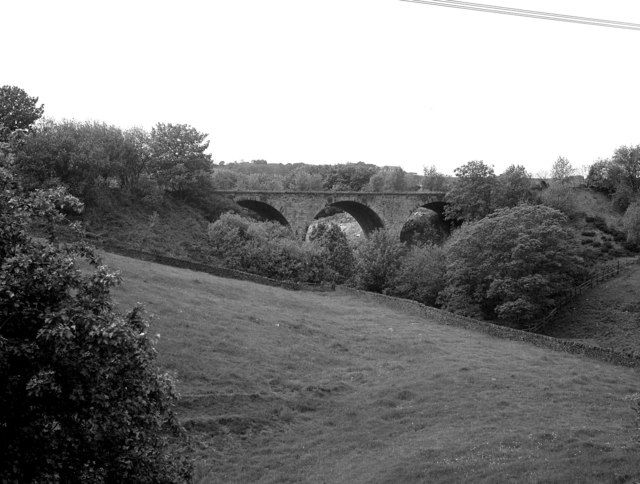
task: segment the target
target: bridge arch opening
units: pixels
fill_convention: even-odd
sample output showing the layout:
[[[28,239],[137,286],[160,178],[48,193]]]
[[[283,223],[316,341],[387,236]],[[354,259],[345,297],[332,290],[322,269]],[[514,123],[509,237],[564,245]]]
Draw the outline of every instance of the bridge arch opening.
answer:
[[[315,220],[340,212],[344,212],[350,215],[357,222],[365,236],[367,236],[374,231],[380,229],[384,228],[384,224],[378,215],[372,209],[365,205],[358,202],[350,201],[337,201],[329,204],[314,217]]]
[[[432,243],[440,245],[450,236],[451,226],[444,218],[445,202],[432,202],[420,206],[415,209],[403,226],[400,233],[400,240],[411,245],[423,243]]]
[[[236,200],[237,204],[257,214],[261,219],[277,222],[285,226],[290,227],[289,223],[282,213],[271,205],[262,201],[247,199]]]

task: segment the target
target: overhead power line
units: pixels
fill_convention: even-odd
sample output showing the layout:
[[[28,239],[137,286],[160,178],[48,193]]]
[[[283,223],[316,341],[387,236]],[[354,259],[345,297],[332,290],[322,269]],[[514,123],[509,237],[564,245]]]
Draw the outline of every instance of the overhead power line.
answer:
[[[640,30],[640,24],[635,23],[601,19],[562,14],[500,6],[462,1],[452,0],[400,0],[406,2],[461,9],[515,16],[532,18],[596,26],[632,30]]]

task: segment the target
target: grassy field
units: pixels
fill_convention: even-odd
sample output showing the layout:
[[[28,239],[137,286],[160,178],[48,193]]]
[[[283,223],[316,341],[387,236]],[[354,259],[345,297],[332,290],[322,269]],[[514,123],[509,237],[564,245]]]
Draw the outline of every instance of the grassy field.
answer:
[[[124,309],[140,301],[155,315],[152,330],[161,334],[159,353],[161,364],[177,373],[183,398],[179,413],[195,442],[197,482],[435,482],[473,481],[632,482],[640,480],[640,444],[631,398],[640,388],[638,371],[441,325],[342,294],[294,292],[108,255],[107,263],[122,270],[125,282],[114,294]]]
[[[633,265],[624,269],[619,276],[593,288],[585,292],[563,311],[553,325],[547,329],[547,334],[557,337],[579,340],[585,342],[626,352],[634,352],[640,354],[640,300],[638,296],[638,288],[640,288],[640,265]]]

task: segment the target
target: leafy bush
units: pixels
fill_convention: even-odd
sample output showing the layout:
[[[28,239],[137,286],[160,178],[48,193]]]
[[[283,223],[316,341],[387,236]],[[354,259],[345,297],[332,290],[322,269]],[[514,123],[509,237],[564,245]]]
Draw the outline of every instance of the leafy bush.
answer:
[[[431,210],[426,210],[413,213],[403,227],[400,236],[401,240],[409,245],[426,244],[442,244],[448,236],[448,230],[438,214]]]
[[[446,286],[440,297],[444,307],[455,312],[470,315],[481,315],[488,319],[499,319],[509,324],[521,326],[543,317],[554,305],[560,296],[580,277],[582,260],[578,255],[579,246],[573,233],[567,226],[567,218],[557,210],[544,206],[521,205],[515,208],[499,210],[479,221],[465,225],[453,235],[447,246],[447,265]]]
[[[310,243],[301,243],[292,239],[290,230],[277,223],[251,221],[236,214],[224,214],[215,222],[209,225],[208,233],[212,255],[217,258],[228,267],[253,273],[276,279],[315,283],[330,279],[326,264],[327,254],[324,249]]]
[[[450,220],[454,219],[468,221],[480,219],[490,213],[493,207],[493,197],[496,185],[496,177],[492,168],[481,161],[472,161],[455,169],[456,179],[452,187],[445,197],[447,204],[445,211],[446,218]]]
[[[405,246],[384,230],[376,230],[358,246],[355,252],[355,283],[358,288],[381,293],[392,286],[400,268],[402,257],[406,250]]]
[[[175,396],[171,377],[159,371],[153,342],[148,335],[148,325],[138,307],[125,316],[116,313],[109,295],[110,288],[118,282],[118,276],[99,264],[91,250],[79,244],[66,246],[29,238],[26,230],[28,225],[43,218],[51,241],[55,238],[54,227],[64,221],[61,210],[79,209],[79,202],[61,189],[34,192],[27,198],[20,195],[7,171],[0,167],[0,322],[0,456],[0,482],[160,482],[188,480],[189,467],[166,449],[170,433],[180,431],[172,409]],[[77,258],[84,258],[93,266],[92,270],[80,269]]]
[[[512,207],[531,200],[531,176],[522,165],[510,165],[503,173],[498,176],[494,194],[494,205],[497,207]]]
[[[615,209],[624,214],[624,212],[637,196],[637,192],[636,192],[626,185],[619,185],[616,189],[612,196],[612,204]]]
[[[577,204],[573,192],[568,188],[560,184],[554,184],[539,194],[539,200],[542,204],[555,209],[563,213],[571,219],[576,219],[579,214],[577,208]]]
[[[640,202],[635,202],[629,206],[626,211],[623,218],[623,222],[626,232],[627,241],[630,243],[634,243],[636,244],[640,242]]]
[[[309,234],[308,238],[313,244],[326,251],[327,255],[326,263],[329,270],[329,276],[335,283],[343,283],[353,275],[355,262],[353,253],[349,245],[345,234],[337,224],[321,222],[314,225]]]
[[[406,255],[402,258],[401,263],[389,287],[385,292],[390,295],[411,299],[430,306],[435,306],[438,294],[444,287],[446,266],[444,248],[431,244],[412,247]]]
[[[592,237],[595,236],[595,232],[590,230],[586,230],[582,231],[581,235],[588,237]]]

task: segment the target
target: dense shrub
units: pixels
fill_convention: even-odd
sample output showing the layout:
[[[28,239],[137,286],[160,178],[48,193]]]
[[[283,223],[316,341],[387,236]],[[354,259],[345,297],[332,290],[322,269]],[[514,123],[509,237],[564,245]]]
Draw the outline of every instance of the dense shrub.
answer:
[[[390,295],[411,299],[427,305],[434,306],[439,292],[444,288],[446,265],[444,249],[437,245],[430,244],[412,247],[401,260],[401,264],[392,280],[390,285],[385,292]]]
[[[539,193],[539,202],[547,206],[555,209],[563,213],[571,219],[576,219],[579,215],[576,201],[573,193],[570,188],[567,187],[560,184],[553,184],[548,188]]]
[[[325,249],[311,243],[304,243],[294,240],[289,229],[273,222],[255,222],[230,213],[222,215],[216,222],[209,225],[208,234],[212,254],[228,267],[245,271],[277,279],[315,283],[332,279],[326,263],[327,253]]]
[[[531,200],[531,176],[522,165],[510,165],[503,173],[498,176],[496,185],[493,196],[494,200],[493,204],[497,208],[508,207],[512,207]]]
[[[308,236],[309,241],[320,248],[326,251],[327,256],[326,263],[328,270],[328,275],[335,283],[342,283],[349,279],[353,274],[355,262],[352,250],[348,243],[346,236],[339,226],[334,223],[319,222],[313,226]]]
[[[626,211],[623,218],[623,223],[625,228],[627,240],[630,243],[636,244],[640,242],[640,202],[635,202],[629,206]]]
[[[446,218],[450,220],[459,220],[470,221],[479,219],[490,213],[493,208],[493,198],[497,182],[493,168],[480,161],[472,161],[455,169],[456,178],[452,187],[445,197],[447,204],[445,211]]]
[[[630,204],[634,201],[637,196],[637,192],[636,192],[630,187],[626,185],[622,184],[623,185],[618,185],[611,197],[612,207],[623,214]]]
[[[479,221],[465,225],[453,235],[447,247],[447,265],[446,286],[440,297],[444,307],[455,312],[470,315],[480,315],[488,319],[498,319],[512,325],[521,326],[541,318],[552,308],[559,298],[581,275],[582,260],[578,255],[578,245],[574,234],[567,226],[567,218],[557,210],[543,206],[521,205],[515,208],[499,210]]]
[[[393,282],[399,271],[402,257],[406,250],[404,244],[397,240],[385,230],[377,230],[370,234],[357,248],[355,252],[355,284],[359,288],[375,292],[383,292],[392,286]]]
[[[449,234],[448,228],[443,222],[438,214],[431,210],[423,209],[425,211],[419,211],[411,215],[403,227],[400,236],[401,240],[409,245],[426,244],[441,244],[445,241]]]
[[[148,326],[138,307],[125,316],[116,312],[108,291],[118,280],[117,275],[98,264],[91,250],[81,245],[60,246],[48,241],[31,239],[27,234],[27,225],[44,218],[51,242],[55,238],[54,228],[65,220],[60,211],[78,209],[79,202],[61,189],[33,192],[28,198],[19,194],[7,171],[0,168],[0,453],[0,482],[168,482],[188,479],[188,468],[167,450],[168,433],[180,430],[172,410],[175,395],[171,377],[159,371],[153,342],[148,335]],[[92,269],[80,268],[78,258],[85,258]]]
[[[434,165],[423,168],[422,189],[428,191],[445,192],[449,188],[447,178],[444,174],[440,173]]]

